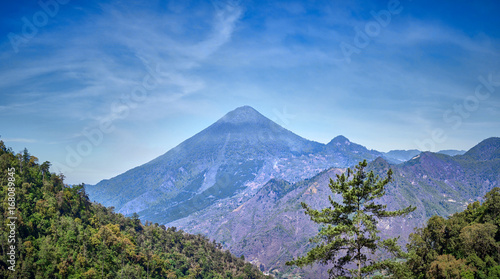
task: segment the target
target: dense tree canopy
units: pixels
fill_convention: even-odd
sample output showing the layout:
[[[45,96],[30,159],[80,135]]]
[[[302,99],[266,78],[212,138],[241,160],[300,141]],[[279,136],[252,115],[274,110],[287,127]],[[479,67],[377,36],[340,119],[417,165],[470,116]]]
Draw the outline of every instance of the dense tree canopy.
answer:
[[[137,217],[128,218],[112,212],[112,208],[108,208],[90,202],[82,185],[70,187],[63,183],[63,177],[49,172],[50,162],[38,163],[38,159],[25,150],[19,154],[15,154],[0,141],[0,216],[2,224],[0,228],[1,249],[0,266],[0,278],[266,278],[256,267],[222,249],[220,245],[209,241],[205,236],[188,234],[173,228],[167,228],[146,222],[144,226]],[[9,270],[9,247],[7,241],[10,229],[7,225],[11,216],[17,217],[15,231],[16,260],[15,271]],[[10,215],[8,202],[9,176],[15,184],[15,210]]]
[[[453,215],[447,219],[437,216],[431,217],[424,228],[417,229],[415,233],[411,234],[408,246],[410,256],[407,263],[416,278],[485,278],[489,279],[500,278],[500,233],[499,229],[500,219],[500,188],[495,188],[486,194],[484,203],[475,202],[468,205],[467,209]]]

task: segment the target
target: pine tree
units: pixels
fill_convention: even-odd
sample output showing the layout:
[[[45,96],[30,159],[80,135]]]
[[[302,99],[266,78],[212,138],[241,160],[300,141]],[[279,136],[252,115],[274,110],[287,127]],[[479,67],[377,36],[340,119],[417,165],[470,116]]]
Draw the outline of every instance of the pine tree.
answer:
[[[402,266],[391,260],[375,262],[368,258],[368,253],[372,254],[379,249],[387,251],[396,257],[402,257],[403,253],[397,243],[397,238],[382,240],[378,235],[377,224],[379,219],[388,217],[403,216],[417,209],[412,206],[396,211],[387,211],[385,206],[374,201],[385,195],[385,187],[392,179],[392,170],[388,170],[386,179],[381,179],[372,172],[366,173],[364,169],[367,165],[366,159],[355,167],[356,173],[349,168],[346,173],[337,176],[337,181],[330,180],[329,186],[333,194],[340,194],[344,202],[338,203],[329,195],[330,206],[319,211],[311,208],[306,204],[302,203],[305,213],[310,216],[311,220],[317,223],[324,224],[318,234],[310,241],[321,242],[304,256],[286,263],[288,265],[296,265],[300,267],[317,262],[324,264],[332,263],[333,267],[329,271],[330,277],[341,278],[361,278],[365,274],[373,274],[374,271],[383,269],[395,272],[404,273]],[[357,269],[348,270],[347,266],[351,263],[356,265]]]

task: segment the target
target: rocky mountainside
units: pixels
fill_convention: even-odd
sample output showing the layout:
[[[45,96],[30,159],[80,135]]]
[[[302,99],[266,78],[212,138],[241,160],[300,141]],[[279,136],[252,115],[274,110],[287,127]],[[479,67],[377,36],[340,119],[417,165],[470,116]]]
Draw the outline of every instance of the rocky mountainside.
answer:
[[[161,223],[168,223],[187,216],[216,204],[224,199],[226,204],[237,205],[252,196],[268,181],[273,178],[282,179],[293,183],[313,176],[322,171],[331,167],[347,167],[362,159],[374,160],[380,153],[350,142],[346,137],[339,136],[326,145],[305,139],[283,128],[247,105],[231,111],[209,127],[183,142],[163,155],[141,166],[137,167],[109,180],[104,180],[95,185],[85,185],[90,198],[106,206],[114,206],[116,211],[128,215],[137,212],[141,219]]]
[[[194,233],[202,233],[221,243],[237,255],[243,255],[262,269],[269,272],[279,278],[284,278],[292,274],[300,275],[304,278],[326,278],[325,267],[319,266],[301,270],[287,267],[283,264],[295,256],[303,254],[312,247],[307,240],[318,232],[318,226],[303,213],[300,203],[304,202],[318,209],[328,206],[327,196],[331,193],[328,187],[329,178],[335,179],[337,174],[342,173],[346,169],[332,168],[309,179],[295,183],[274,179],[265,184],[255,195],[237,207],[218,204],[184,219],[178,220],[166,225],[179,227]],[[368,169],[384,177],[390,167],[394,173],[394,180],[386,189],[387,193],[380,202],[388,205],[389,209],[396,209],[410,205],[417,205],[417,210],[405,218],[396,218],[378,223],[383,235],[394,237],[400,235],[403,244],[415,227],[421,227],[428,218],[435,214],[447,216],[464,209],[468,203],[480,199],[488,191],[500,184],[500,161],[498,154],[500,138],[490,138],[480,143],[464,155],[452,157],[444,154],[425,152],[402,164],[394,165],[381,158],[377,158],[369,164]]]
[[[463,209],[467,203],[479,199],[500,182],[500,138],[487,139],[462,155],[450,156],[439,153],[409,151],[381,153],[351,142],[343,136],[338,136],[326,145],[305,139],[283,128],[265,117],[251,107],[246,106],[235,109],[207,128],[156,159],[111,179],[102,181],[95,185],[85,185],[91,200],[95,200],[107,206],[114,206],[117,211],[124,214],[138,213],[141,219],[180,228],[191,233],[200,233],[221,243],[233,253],[243,255],[266,271],[271,272],[279,278],[295,273],[307,278],[322,278],[326,268],[317,266],[308,269],[296,270],[285,267],[284,262],[310,249],[309,238],[317,233],[318,229],[303,213],[299,202],[304,201],[317,209],[327,205],[328,180],[364,159],[371,161],[368,167],[383,176],[390,167],[394,172],[394,181],[387,189],[383,202],[393,209],[409,205],[416,205],[418,209],[409,217],[379,224],[383,234],[390,236],[402,235],[402,242],[414,228],[421,225],[433,214],[445,216]]]

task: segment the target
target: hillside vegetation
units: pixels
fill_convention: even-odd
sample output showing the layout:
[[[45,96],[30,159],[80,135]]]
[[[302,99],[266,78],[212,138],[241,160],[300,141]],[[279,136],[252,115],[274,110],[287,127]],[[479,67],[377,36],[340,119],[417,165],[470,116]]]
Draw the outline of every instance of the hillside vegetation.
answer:
[[[407,264],[417,278],[484,278],[491,279],[500,278],[500,188],[496,187],[485,195],[485,201],[481,204],[477,201],[468,205],[467,209],[453,215],[448,219],[438,216],[431,217],[424,228],[417,229],[415,233],[411,234],[408,246],[410,257]]]
[[[0,261],[0,278],[267,278],[255,266],[221,249],[220,244],[209,241],[206,237],[199,235],[191,235],[175,228],[167,228],[146,222],[144,226],[137,217],[127,218],[120,214],[113,213],[113,209],[90,202],[82,185],[69,187],[63,183],[64,176],[48,172],[50,165],[47,161],[39,165],[37,158],[29,154],[27,150],[19,154],[15,154],[0,141],[0,198],[2,202],[0,209],[1,215],[0,238],[2,247]],[[15,255],[15,263],[11,259],[11,250]]]

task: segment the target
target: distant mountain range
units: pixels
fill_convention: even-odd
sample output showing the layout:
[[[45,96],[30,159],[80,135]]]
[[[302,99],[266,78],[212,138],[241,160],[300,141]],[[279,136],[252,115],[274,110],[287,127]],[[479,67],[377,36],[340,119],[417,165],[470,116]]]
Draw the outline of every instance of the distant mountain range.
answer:
[[[417,149],[414,149],[410,150],[392,150],[388,152],[383,153],[383,158],[387,160],[389,162],[394,164],[398,164],[409,160],[420,154],[423,151],[415,150]],[[451,156],[461,155],[465,153],[467,151],[459,150],[442,150],[437,152],[437,153],[444,154]]]
[[[268,182],[250,199],[235,209],[218,205],[208,208],[189,217],[169,223],[168,225],[179,227],[193,233],[202,233],[221,243],[237,255],[243,255],[266,271],[280,270],[278,278],[282,278],[290,273],[298,273],[304,278],[327,278],[326,269],[322,266],[315,266],[311,269],[295,270],[284,266],[285,262],[295,256],[302,255],[312,247],[308,240],[318,232],[318,227],[303,212],[299,203],[304,202],[317,209],[329,206],[327,195],[331,194],[328,184],[330,178],[335,179],[337,174],[342,173],[345,169],[331,168],[309,179],[292,184],[286,181],[273,179]],[[389,221],[382,221],[378,226],[385,236],[402,236],[402,244],[415,227],[421,227],[430,216],[435,215],[448,216],[465,208],[468,203],[480,199],[488,191],[500,184],[500,138],[491,138],[482,142],[463,155],[452,157],[444,154],[427,152],[422,153],[407,162],[396,165],[391,164],[381,157],[369,163],[368,169],[384,177],[390,167],[394,173],[394,180],[386,189],[387,195],[380,201],[391,209],[397,209],[411,204],[417,206],[417,210],[405,218],[395,218]]]
[[[416,226],[420,226],[433,214],[445,216],[461,210],[470,202],[479,199],[488,191],[500,184],[500,138],[489,138],[466,152],[451,150],[434,153],[415,150],[398,150],[382,153],[351,142],[343,136],[338,136],[327,144],[323,144],[307,140],[285,129],[263,116],[251,107],[245,106],[230,112],[212,125],[156,159],[109,180],[104,180],[93,186],[88,184],[85,188],[91,199],[108,206],[114,206],[116,211],[126,214],[138,213],[141,219],[177,227],[191,233],[201,233],[221,243],[234,254],[241,255],[279,278],[292,273],[299,273],[306,278],[324,278],[325,267],[320,266],[299,270],[285,267],[284,262],[310,249],[309,238],[317,233],[318,229],[303,213],[299,202],[303,201],[315,208],[327,207],[328,181],[365,158],[370,161],[369,169],[383,176],[390,167],[394,172],[394,181],[387,189],[387,194],[382,201],[392,209],[411,204],[418,207],[409,217],[395,219],[379,225],[384,234],[390,236],[402,235],[403,241]]]
[[[86,189],[90,197],[107,206],[114,206],[116,211],[125,214],[136,212],[144,219],[160,223],[167,223],[184,217],[215,204],[222,199],[238,197],[231,202],[241,203],[243,199],[254,194],[270,179],[277,178],[292,182],[296,182],[313,176],[329,167],[347,167],[365,159],[372,160],[383,154],[351,142],[343,136],[338,136],[326,145],[305,139],[283,128],[262,115],[251,107],[245,106],[231,111],[215,123],[161,156],[141,166],[137,167],[109,180],[104,180],[93,186],[87,184]]]

